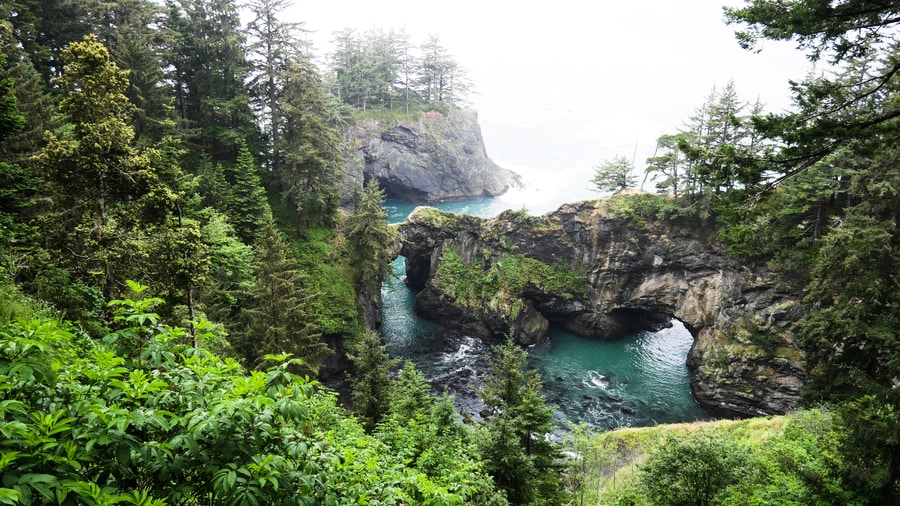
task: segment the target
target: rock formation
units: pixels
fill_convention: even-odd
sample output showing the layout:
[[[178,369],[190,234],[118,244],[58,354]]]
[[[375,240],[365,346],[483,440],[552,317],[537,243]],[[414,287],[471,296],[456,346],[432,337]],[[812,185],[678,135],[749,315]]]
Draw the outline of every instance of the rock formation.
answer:
[[[422,113],[417,123],[383,120],[361,122],[345,132],[348,149],[346,153],[346,194],[351,195],[354,188],[361,186],[362,182],[374,178],[378,180],[388,197],[415,203],[428,203],[498,196],[506,191],[519,180],[516,174],[497,165],[487,156],[476,113],[469,110],[455,110],[449,114],[433,111]]]
[[[519,342],[528,344],[547,339],[551,322],[581,336],[612,340],[634,330],[659,330],[676,318],[683,322],[695,339],[688,358],[695,397],[709,413],[721,416],[751,416],[787,412],[799,406],[799,390],[803,380],[802,355],[789,329],[803,314],[799,297],[778,283],[777,277],[760,265],[746,265],[727,256],[725,248],[703,230],[643,218],[632,213],[629,219],[610,211],[611,199],[565,205],[541,218],[510,210],[491,220],[458,215],[420,207],[398,228],[402,241],[400,254],[406,257],[408,285],[420,290],[415,307],[423,316],[484,338],[500,338],[513,329]]]

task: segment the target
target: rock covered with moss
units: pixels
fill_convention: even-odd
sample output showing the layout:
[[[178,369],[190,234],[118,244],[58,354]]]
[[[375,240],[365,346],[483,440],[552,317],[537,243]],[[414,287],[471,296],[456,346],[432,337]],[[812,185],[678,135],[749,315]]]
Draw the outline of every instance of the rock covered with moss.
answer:
[[[658,330],[669,325],[673,317],[682,321],[696,339],[689,355],[694,395],[709,412],[726,417],[790,412],[799,405],[799,390],[803,382],[802,355],[789,327],[803,315],[799,296],[784,286],[762,265],[746,265],[728,256],[725,248],[703,229],[644,218],[622,207],[624,201],[613,199],[568,204],[540,218],[510,210],[491,220],[458,215],[420,207],[398,228],[403,241],[400,254],[406,257],[408,284],[420,290],[415,307],[425,317],[484,338],[500,338],[513,330],[522,345],[548,340],[550,323],[582,336],[599,339],[614,339],[636,330]]]
[[[500,167],[487,156],[476,112],[460,109],[446,113],[431,111],[421,113],[417,121],[399,120],[363,121],[344,132],[348,147],[346,168],[348,192],[365,180],[376,178],[389,197],[415,203],[427,203],[499,196],[519,181],[514,172]]]

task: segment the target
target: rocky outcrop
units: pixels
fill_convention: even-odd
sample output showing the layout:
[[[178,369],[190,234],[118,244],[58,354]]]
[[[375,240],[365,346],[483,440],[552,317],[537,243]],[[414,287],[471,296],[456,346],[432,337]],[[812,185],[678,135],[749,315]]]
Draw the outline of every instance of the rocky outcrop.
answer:
[[[692,371],[692,386],[697,399],[710,413],[722,416],[748,416],[788,412],[798,406],[803,377],[801,353],[789,329],[803,314],[798,296],[778,283],[777,277],[761,265],[746,265],[727,256],[725,248],[702,230],[645,219],[632,212],[613,213],[616,201],[602,200],[565,205],[551,214],[536,218],[510,210],[491,220],[458,215],[420,207],[398,228],[403,242],[399,253],[406,257],[408,283],[419,290],[416,309],[425,317],[485,338],[499,338],[512,330],[523,345],[547,339],[551,323],[583,336],[599,339],[614,339],[637,329],[657,330],[668,325],[673,317],[681,320],[695,338],[688,361]]]
[[[487,156],[476,112],[468,110],[455,110],[448,114],[432,111],[422,113],[417,122],[379,120],[362,122],[345,131],[346,157],[346,194],[351,195],[354,188],[361,186],[362,182],[374,178],[378,180],[388,197],[415,203],[428,203],[498,196],[518,182],[518,176],[511,171],[501,168]]]

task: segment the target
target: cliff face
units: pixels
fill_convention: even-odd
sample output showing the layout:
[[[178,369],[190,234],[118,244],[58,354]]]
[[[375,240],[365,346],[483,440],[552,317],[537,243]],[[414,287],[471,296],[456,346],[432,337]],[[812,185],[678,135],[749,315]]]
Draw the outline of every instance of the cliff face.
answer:
[[[420,289],[416,308],[423,316],[481,337],[500,338],[512,328],[523,345],[547,339],[550,322],[587,338],[614,339],[634,330],[660,330],[674,318],[681,320],[695,338],[688,358],[695,397],[710,413],[723,416],[748,416],[786,412],[799,406],[799,390],[803,380],[801,352],[788,328],[803,314],[799,298],[778,284],[774,275],[761,266],[746,266],[726,256],[724,248],[701,231],[655,222],[622,218],[608,211],[607,200],[564,205],[557,211],[538,218],[510,211],[488,220],[445,213],[429,208],[419,208],[398,228],[403,241],[400,254],[406,257],[408,284]]]
[[[516,174],[498,166],[487,156],[476,113],[468,110],[457,110],[447,114],[435,111],[423,113],[417,123],[377,121],[362,122],[344,133],[348,148],[346,170],[347,193],[352,195],[352,190],[371,178],[377,179],[389,197],[416,203],[427,203],[497,196],[503,193],[518,180]]]

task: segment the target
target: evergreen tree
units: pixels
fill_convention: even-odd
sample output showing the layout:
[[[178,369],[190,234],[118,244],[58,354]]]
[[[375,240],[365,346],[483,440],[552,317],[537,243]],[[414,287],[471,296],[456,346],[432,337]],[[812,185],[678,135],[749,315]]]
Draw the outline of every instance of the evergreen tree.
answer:
[[[0,70],[0,80],[11,83],[10,96],[15,98],[16,106],[24,119],[23,127],[16,132],[6,132],[6,136],[0,144],[0,156],[5,162],[17,164],[26,170],[32,165],[30,158],[43,146],[45,132],[57,130],[62,121],[57,112],[57,102],[50,94],[47,87],[23,50],[22,45],[14,35],[10,25],[0,22],[0,51],[6,58],[7,66]]]
[[[91,32],[91,25],[84,7],[89,3],[78,0],[15,0],[0,4],[0,16],[11,23],[14,36],[22,45],[23,50],[42,77],[44,86],[51,89],[51,80],[62,75],[64,61],[63,52],[68,44],[82,39]]]
[[[340,190],[343,182],[341,148],[342,138],[340,130],[334,124],[333,106],[328,100],[323,86],[311,62],[298,55],[289,65],[283,76],[281,132],[275,145],[275,154],[284,161],[279,170],[274,174],[285,197],[300,213],[301,222],[308,225],[332,226],[340,201]]]
[[[552,409],[546,405],[542,394],[539,374],[527,367],[527,353],[510,338],[503,344],[496,347],[489,361],[489,373],[480,394],[491,414],[488,427],[489,437],[482,450],[489,471],[500,488],[506,491],[512,504],[554,504],[562,499],[562,485],[558,469],[558,461],[561,456],[558,446],[545,437],[553,431],[552,418]]]
[[[468,87],[463,69],[441,44],[438,36],[432,34],[422,46],[418,70],[420,87],[420,92],[427,102],[440,105],[453,106],[465,97]]]
[[[25,118],[19,111],[16,98],[13,92],[15,83],[12,78],[7,77],[5,78],[0,78],[0,142],[2,142],[10,136],[19,132],[24,128]],[[6,67],[6,55],[0,52],[0,71],[4,71]]]
[[[96,25],[94,30],[100,40],[109,50],[112,58],[121,69],[128,71],[129,86],[125,94],[134,106],[133,123],[136,141],[157,142],[175,126],[172,88],[168,82],[160,63],[168,58],[168,52],[174,44],[173,34],[162,25],[164,7],[150,0],[116,0],[89,5],[90,17]]]
[[[634,167],[632,163],[624,156],[618,155],[614,159],[605,161],[600,165],[594,168],[594,174],[591,181],[598,192],[615,192],[629,188],[633,188],[636,183],[636,176],[633,175]]]
[[[241,30],[237,6],[233,0],[182,0],[177,4],[170,3],[165,27],[174,33],[176,44],[170,55],[176,110],[182,121],[182,131],[190,144],[203,148],[215,161],[232,160],[237,156],[242,143],[248,143],[255,152],[261,152],[258,131],[250,105],[250,99],[246,85],[249,68],[245,53],[245,38]]]
[[[63,53],[67,71],[55,81],[66,96],[59,106],[73,124],[73,140],[61,140],[50,134],[47,148],[36,158],[38,165],[53,183],[57,206],[54,214],[45,217],[45,241],[58,241],[49,247],[61,252],[71,252],[61,256],[77,268],[83,278],[95,278],[108,299],[112,299],[129,266],[133,267],[141,251],[138,241],[142,225],[128,208],[130,203],[146,194],[156,177],[152,169],[149,158],[132,147],[134,132],[128,123],[132,107],[124,93],[127,86],[127,77],[110,59],[108,50],[91,35],[82,41],[71,44]]]
[[[16,165],[0,161],[0,244],[5,248],[7,244],[22,228],[17,218],[25,208],[30,205],[30,196],[37,190],[37,182],[31,177],[29,172]],[[22,130],[25,124],[25,117],[19,112],[14,92],[14,82],[12,78],[0,78],[0,145],[6,139]],[[5,68],[6,56],[0,52],[0,72]]]
[[[212,208],[223,214],[227,214],[233,201],[233,189],[226,176],[226,171],[221,162],[213,163],[208,156],[204,155],[199,157],[195,167],[195,173],[199,176],[198,187],[201,197],[201,206]]]
[[[253,243],[259,229],[263,224],[266,213],[270,212],[256,163],[248,147],[245,143],[240,148],[237,160],[231,171],[233,182],[231,192],[231,199],[228,205],[228,213],[231,222],[234,226],[237,234],[247,245]]]
[[[288,0],[255,0],[248,5],[253,18],[247,26],[246,33],[250,42],[248,49],[251,65],[249,87],[255,108],[268,138],[272,169],[276,174],[280,173],[283,154],[275,147],[281,145],[282,122],[284,117],[281,92],[284,87],[284,75],[291,61],[296,58],[303,43],[300,39],[298,33],[301,29],[301,24],[282,21],[283,14],[293,3]]]
[[[355,279],[358,285],[370,294],[378,293],[382,282],[386,280],[390,272],[390,254],[388,249],[394,236],[386,218],[386,212],[383,208],[384,195],[376,180],[372,178],[358,197],[354,213],[346,221],[344,231],[350,249],[350,253],[355,272]]]
[[[375,331],[368,330],[351,341],[348,352],[348,356],[355,366],[355,373],[349,378],[352,388],[352,399],[355,412],[362,418],[363,424],[370,433],[375,427],[390,410],[391,394],[391,385],[390,372],[396,365],[396,359],[390,359],[387,351],[387,347],[383,342],[381,336]]]
[[[658,138],[654,156],[647,159],[646,173],[653,174],[654,182],[658,193],[666,194],[670,193],[677,198],[683,190],[684,168],[684,155],[678,150],[679,134],[664,134]],[[663,177],[656,180],[656,172]]]
[[[299,373],[313,375],[317,374],[321,361],[330,350],[310,323],[312,317],[307,310],[309,302],[314,295],[304,292],[301,287],[304,276],[293,261],[270,212],[265,212],[254,249],[255,259],[253,265],[255,284],[249,294],[249,306],[242,309],[247,324],[242,334],[235,337],[235,347],[252,367],[259,367],[267,354],[275,355],[287,353],[301,360],[294,366]]]
[[[424,375],[418,370],[412,361],[406,360],[399,372],[396,380],[391,390],[392,399],[390,405],[390,412],[397,416],[403,421],[414,419],[416,415],[426,413],[431,403],[431,399],[429,395],[431,388],[426,382]]]
[[[854,0],[836,3],[825,3],[815,0],[792,0],[785,2],[770,0],[747,0],[745,7],[732,7],[724,9],[728,23],[742,25],[736,33],[737,41],[747,49],[754,48],[760,39],[795,40],[813,62],[824,58],[839,69],[835,75],[811,76],[802,82],[792,84],[798,110],[757,119],[755,126],[768,138],[780,141],[785,145],[775,160],[779,175],[768,183],[773,186],[807,169],[842,146],[870,139],[881,142],[887,137],[896,138],[896,121],[900,114],[894,100],[900,76],[897,71],[896,54],[897,35],[894,29],[900,20],[900,7],[894,3],[869,0]],[[846,69],[860,68],[858,62],[868,62],[866,72],[842,72]]]

